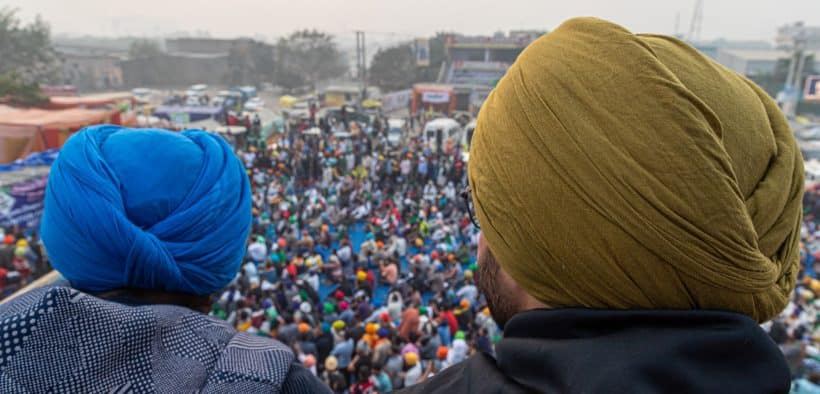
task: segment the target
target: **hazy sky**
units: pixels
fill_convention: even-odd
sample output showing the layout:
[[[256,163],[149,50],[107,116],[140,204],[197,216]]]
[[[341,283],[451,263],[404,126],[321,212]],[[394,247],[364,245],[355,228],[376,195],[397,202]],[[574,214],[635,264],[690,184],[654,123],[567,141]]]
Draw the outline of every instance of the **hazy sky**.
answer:
[[[0,6],[8,5],[18,8],[25,19],[38,14],[51,23],[55,33],[74,33],[113,36],[130,35],[161,35],[184,31],[194,33],[207,30],[214,37],[227,37],[240,35],[271,39],[299,28],[315,27],[338,34],[351,34],[355,30],[364,30],[376,40],[394,39],[402,40],[443,30],[463,32],[470,34],[489,34],[495,31],[526,28],[552,29],[565,19],[575,16],[599,16],[619,23],[637,32],[675,33],[676,14],[680,14],[680,30],[686,33],[696,0],[373,0],[62,0],[0,0]],[[704,0],[702,38],[760,39],[771,40],[777,26],[799,20],[820,26],[820,0]]]

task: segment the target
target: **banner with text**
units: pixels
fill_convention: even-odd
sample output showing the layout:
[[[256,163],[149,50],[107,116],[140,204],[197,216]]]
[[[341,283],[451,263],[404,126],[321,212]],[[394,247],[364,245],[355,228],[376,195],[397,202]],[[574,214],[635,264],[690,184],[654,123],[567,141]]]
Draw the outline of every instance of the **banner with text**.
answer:
[[[415,50],[416,66],[421,67],[426,67],[430,66],[430,52],[429,39],[425,38],[419,38],[415,40]]]
[[[39,226],[44,204],[44,196],[48,175],[47,171],[45,174],[35,175],[27,179],[22,180],[12,184],[5,185],[0,188],[0,226],[7,228],[17,225],[23,228],[36,228]]]

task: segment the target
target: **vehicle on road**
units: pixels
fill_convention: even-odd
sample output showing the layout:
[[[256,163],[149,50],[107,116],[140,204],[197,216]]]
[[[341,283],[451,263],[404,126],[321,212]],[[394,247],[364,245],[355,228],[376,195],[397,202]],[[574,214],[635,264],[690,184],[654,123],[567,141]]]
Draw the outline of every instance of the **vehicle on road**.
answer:
[[[439,152],[449,145],[454,148],[459,146],[462,142],[462,138],[463,130],[458,122],[450,118],[438,118],[427,123],[424,128],[423,137],[424,141],[433,152]]]
[[[202,84],[198,84],[190,86],[186,92],[186,96],[202,96],[206,94],[207,93],[208,85]]]
[[[246,111],[257,111],[263,108],[265,104],[265,103],[261,98],[257,97],[253,97],[246,102],[244,106]]]
[[[134,88],[131,92],[138,104],[148,104],[156,97],[155,93],[157,93],[151,89],[145,88]]]
[[[406,121],[402,119],[388,119],[387,136],[387,140],[390,147],[395,149],[400,147],[404,139],[406,132]]]

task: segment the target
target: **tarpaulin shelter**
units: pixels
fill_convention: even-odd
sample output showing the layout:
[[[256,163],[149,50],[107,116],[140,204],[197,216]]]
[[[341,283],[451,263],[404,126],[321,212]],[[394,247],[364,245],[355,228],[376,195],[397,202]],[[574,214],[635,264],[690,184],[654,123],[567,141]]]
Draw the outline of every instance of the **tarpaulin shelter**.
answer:
[[[82,96],[69,96],[51,97],[49,107],[57,109],[74,108],[84,108],[108,106],[115,106],[123,102],[135,103],[135,99],[132,93],[128,92],[117,92],[113,93],[105,93]]]
[[[187,126],[188,129],[197,129],[209,131],[213,131],[223,126],[221,123],[212,118],[210,118],[203,120],[189,123]]]
[[[28,108],[29,109],[0,106],[0,163],[9,163],[30,153],[60,148],[70,135],[80,129],[90,125],[106,123],[121,124],[122,120],[118,109],[91,109],[75,108],[59,110],[51,110]]]
[[[19,226],[23,228],[38,228],[43,208],[43,199],[50,167],[59,153],[55,149],[50,151],[34,153],[9,165],[0,165],[0,226],[7,228],[14,226]]]
[[[243,126],[221,126],[217,128],[214,131],[219,134],[228,134],[232,135],[243,134],[247,132],[247,128]]]
[[[182,124],[200,121],[215,117],[223,111],[220,107],[200,106],[161,106],[154,111],[153,116],[163,119],[170,120],[175,123]]]

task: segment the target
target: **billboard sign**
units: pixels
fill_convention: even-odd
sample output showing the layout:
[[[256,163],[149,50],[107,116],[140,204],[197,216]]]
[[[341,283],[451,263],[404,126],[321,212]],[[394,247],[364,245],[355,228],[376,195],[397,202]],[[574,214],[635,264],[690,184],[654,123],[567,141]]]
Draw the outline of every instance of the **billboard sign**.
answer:
[[[820,102],[820,75],[811,75],[807,77],[806,84],[804,91],[804,100],[809,101]]]
[[[421,98],[423,103],[435,104],[448,103],[450,100],[450,96],[449,92],[437,91],[427,91],[422,93]]]
[[[0,189],[0,226],[8,228],[17,225],[23,228],[38,228],[43,209],[44,196],[48,175],[46,172],[45,174],[37,175],[13,184],[5,186]]]
[[[416,65],[419,67],[426,67],[430,66],[430,50],[429,39],[425,38],[419,38],[415,40],[415,51]]]

